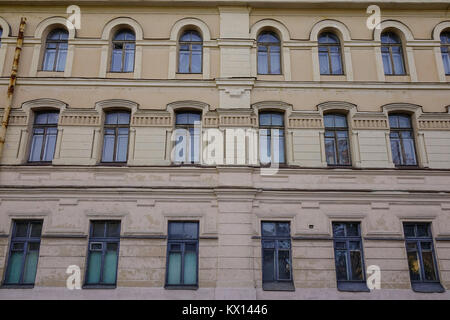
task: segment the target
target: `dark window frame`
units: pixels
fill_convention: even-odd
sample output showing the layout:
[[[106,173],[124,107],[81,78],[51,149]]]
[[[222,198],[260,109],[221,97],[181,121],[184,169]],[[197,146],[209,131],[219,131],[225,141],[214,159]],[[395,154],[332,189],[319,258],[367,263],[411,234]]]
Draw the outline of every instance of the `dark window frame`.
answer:
[[[200,32],[199,32],[195,30],[185,30],[181,35],[179,41],[178,40],[177,67],[177,73],[182,74],[202,74],[203,72],[203,58],[204,60],[203,54],[203,38]],[[200,71],[198,72],[193,72],[192,69],[192,56],[193,52],[198,52],[196,51],[201,52]],[[188,72],[184,72],[180,71],[180,60],[181,52],[188,52],[189,54]],[[190,32],[195,32],[202,40],[200,41],[186,41],[180,39],[185,35],[185,34]],[[193,45],[197,45],[201,46],[201,50],[193,50]],[[181,46],[188,46],[188,50],[181,50]]]
[[[65,64],[63,70],[57,70],[57,67],[61,51],[64,50],[66,51],[65,63],[66,61],[67,63],[68,44],[68,39],[64,39],[59,39],[57,40],[53,39],[49,39],[50,35],[56,32],[62,32],[66,34],[68,38],[69,33],[68,32],[68,31],[62,28],[58,28],[49,32],[46,39],[45,48],[43,57],[42,62],[41,71],[52,72],[64,72],[65,68]],[[53,63],[53,65],[51,69],[45,69],[45,65],[47,54],[47,50],[55,50],[55,57]],[[61,49],[61,44],[66,44],[67,48],[66,49]],[[56,48],[49,48],[50,43],[51,44],[55,44]]]
[[[42,110],[34,112],[34,122],[33,124],[28,156],[27,161],[28,164],[39,165],[51,165],[53,161],[56,150],[56,146],[58,137],[58,126],[60,114],[59,110]],[[52,128],[56,129],[56,133],[55,144],[53,147],[53,153],[52,160],[43,160],[43,158],[45,151],[46,144],[45,143],[48,129]],[[33,140],[36,135],[42,135],[34,132],[39,129],[44,130],[42,142],[41,150],[39,160],[31,160],[33,145]],[[49,123],[44,124],[40,124],[36,123],[38,116],[44,114],[51,114],[58,114],[58,119],[55,123],[47,124]]]
[[[389,137],[391,145],[391,154],[392,152],[392,140],[391,133],[397,133],[399,138],[401,158],[399,164],[394,163],[394,156],[392,156],[392,160],[396,168],[416,168],[420,165],[418,163],[417,144],[416,146],[415,131],[412,122],[412,115],[405,113],[389,113],[388,117],[389,123]],[[402,132],[410,132],[413,142],[414,152],[414,156],[415,164],[405,164],[406,154],[404,144],[404,140]],[[411,125],[407,128],[403,128],[399,127],[394,129],[390,124],[390,117],[397,117],[395,116],[408,117]]]
[[[328,157],[326,157],[327,161],[327,167],[352,167],[352,156],[350,140],[350,136],[347,118],[347,115],[338,113],[328,113],[324,114],[324,118],[330,116],[340,116],[345,118],[346,123],[346,127],[338,127],[334,126],[332,127],[328,127],[324,125],[324,143],[326,143],[327,138],[331,138],[326,136],[327,132],[333,133],[334,147],[336,163],[332,164],[328,163]],[[338,132],[346,132],[347,134],[346,138],[347,142],[348,150],[348,163],[342,164],[339,163],[342,156],[339,152],[338,147]],[[326,147],[325,150],[326,152]]]
[[[445,291],[440,282],[438,263],[436,255],[430,222],[403,222],[403,226],[405,239],[405,248],[408,261],[408,252],[417,252],[419,267],[419,272],[420,280],[413,280],[411,276],[409,261],[408,262],[408,269],[410,276],[411,286],[413,291],[420,292],[445,292]],[[432,255],[433,264],[436,280],[427,280],[426,277],[424,268],[422,243],[430,243],[430,251]],[[428,235],[426,236],[417,236],[417,226],[419,225],[426,226]],[[410,236],[406,234],[406,226],[414,226],[415,236]],[[416,250],[409,250],[408,243],[414,243],[416,246]]]
[[[110,71],[108,72],[115,73],[133,73],[136,67],[135,65],[136,47],[136,40],[118,40],[114,39],[121,33],[124,32],[128,32],[134,36],[135,38],[135,33],[130,29],[121,29],[116,32],[111,42],[111,52]],[[134,45],[133,52],[133,70],[129,71],[124,71],[125,64],[125,60],[126,44],[132,44]],[[114,51],[117,50],[121,50],[114,48],[118,45],[122,45],[121,52],[121,66],[120,70],[114,70],[113,67],[113,59]]]
[[[266,55],[267,63],[267,73],[261,73],[259,72],[259,68],[257,65],[257,74],[260,75],[282,75],[283,73],[282,62],[282,51],[281,40],[280,38],[275,32],[271,31],[263,31],[258,35],[257,46],[257,64],[259,61],[259,51],[260,47],[264,47],[266,49],[267,57]],[[271,47],[278,47],[279,49],[279,67],[280,71],[276,72],[272,71],[271,58]],[[269,42],[259,41],[259,38],[264,34],[270,34],[276,38],[277,38],[278,42]]]
[[[340,41],[338,36],[335,34],[331,32],[324,32],[319,35],[318,46],[318,53],[320,59],[320,52],[327,52],[328,71],[330,71],[328,73],[324,73],[320,72],[321,75],[340,76],[345,75],[344,70],[344,66],[342,52],[341,41]],[[336,46],[338,49],[337,53],[339,54],[339,57],[341,72],[333,72],[333,66],[331,58],[331,48],[335,48]],[[326,43],[320,42],[320,37],[324,35],[325,34],[330,34],[337,38],[337,42],[333,43]],[[325,49],[327,51],[321,51],[321,49]],[[319,63],[320,65],[320,60],[319,58]]]
[[[277,163],[280,165],[287,165],[286,154],[286,138],[285,113],[281,111],[273,111],[265,110],[259,112],[258,117],[258,149],[259,153],[258,155],[260,162],[260,166],[268,166],[273,163]],[[278,130],[278,132],[283,132],[282,136],[280,135],[283,139],[283,162],[274,162],[274,152],[272,140],[273,136],[272,135],[272,130]],[[260,145],[261,145],[260,141],[261,137],[261,130],[268,130],[268,135],[270,138],[270,162],[266,163],[261,163],[261,150]],[[261,125],[261,115],[268,115],[267,114],[274,115],[272,114],[281,115],[282,121],[282,125]]]
[[[334,258],[336,275],[337,287],[339,291],[358,292],[370,292],[367,286],[367,282],[365,266],[364,251],[362,238],[361,231],[361,221],[332,221],[333,239]],[[360,243],[360,247],[359,251],[361,256],[362,280],[351,280],[352,276],[352,269],[350,252],[352,251],[350,248],[350,242],[358,242]],[[342,251],[345,250],[346,252],[346,268],[347,280],[338,280],[338,267],[336,251],[338,250]],[[334,224],[345,224],[345,236],[336,236],[334,232]],[[351,236],[347,235],[347,224],[356,224],[358,227],[358,236]],[[346,242],[346,246],[345,249],[337,248],[336,243]]]
[[[202,150],[202,141],[201,132],[199,132],[198,140],[198,149],[199,147],[198,154],[199,158],[198,161],[195,161],[195,154],[191,154],[192,148],[192,143],[195,138],[195,133],[193,138],[191,134],[191,129],[195,130],[195,121],[192,123],[177,123],[178,116],[182,114],[193,115],[198,115],[200,119],[200,128],[202,125],[202,115],[203,115],[202,111],[198,110],[185,109],[181,109],[176,111],[174,115],[175,115],[175,130],[182,129],[187,131],[190,135],[190,139],[185,142],[186,147],[184,156],[183,161],[176,161],[173,159],[175,164],[180,164],[184,165],[189,164],[200,164],[202,156],[201,152]],[[176,145],[177,141],[175,141],[174,148]]]
[[[103,126],[103,141],[101,159],[101,165],[126,165],[128,161],[129,152],[130,144],[129,146],[130,138],[130,134],[131,112],[128,110],[123,110],[120,109],[116,110],[111,110],[105,111],[105,122]],[[115,160],[117,155],[117,147],[119,134],[119,130],[124,128],[128,129],[127,136],[128,137],[127,144],[127,149],[126,160],[120,161]],[[114,130],[114,145],[112,161],[104,161],[105,143],[105,137],[111,135],[106,133],[106,129]],[[116,113],[129,113],[129,119],[128,124],[106,124],[106,119],[107,115]]]
[[[199,286],[199,241],[200,225],[199,221],[189,220],[170,220],[167,227],[168,231],[166,254],[166,263],[165,282],[164,287],[165,289],[174,290],[178,289],[183,290],[197,290]],[[196,284],[184,284],[184,272],[186,245],[190,245],[194,244],[196,249]],[[197,237],[193,239],[182,238],[178,238],[171,236],[170,229],[170,223],[195,223],[197,227]],[[180,284],[168,284],[169,276],[169,261],[171,252],[181,252],[181,257]],[[181,250],[171,250],[173,244],[181,246]]]
[[[264,291],[295,291],[293,276],[292,252],[291,229],[291,225],[290,221],[261,221],[260,228],[261,226],[261,263],[262,287]],[[289,271],[289,279],[279,279],[279,266],[278,264],[280,247],[279,249],[279,241],[289,241],[289,248],[288,250],[281,248],[281,251],[289,251],[289,260],[288,262],[290,270]],[[273,252],[274,250],[274,270],[276,274],[273,274],[275,280],[271,281],[264,280],[264,258],[265,256],[264,251],[270,248],[265,248],[264,244],[274,242]],[[275,224],[275,230],[277,229],[276,224],[285,224],[287,223],[289,227],[289,235],[278,235],[272,236],[264,235],[263,230],[263,224]]]
[[[390,34],[394,35],[398,42],[394,43],[390,43],[384,42],[381,39],[381,54],[383,57],[383,53],[387,53],[389,54],[389,60],[391,65],[392,73],[386,73],[386,70],[384,64],[383,66],[384,70],[384,74],[388,76],[403,76],[407,75],[405,59],[402,40],[401,39],[397,34],[391,31],[386,31],[388,32],[384,32],[381,36],[385,35],[386,34]],[[399,49],[399,53],[401,57],[402,61],[403,72],[401,73],[396,73],[393,55],[394,54],[393,49],[394,47]],[[387,48],[387,52],[382,52],[384,50],[386,51]]]
[[[86,258],[86,264],[84,276],[83,289],[94,289],[99,288],[103,289],[108,288],[115,289],[117,285],[118,269],[120,253],[120,236],[122,225],[121,220],[91,220],[89,228],[89,237]],[[103,283],[103,274],[105,254],[107,250],[107,245],[111,243],[117,244],[117,259],[115,275],[115,279],[114,283]],[[91,251],[91,243],[102,243],[102,255],[100,269],[100,282],[96,283],[88,283],[89,263]],[[119,235],[114,237],[93,237],[93,229],[95,223],[100,224],[105,224],[105,235],[108,223],[119,223]]]
[[[31,243],[38,244],[37,255],[38,253],[38,260],[36,266],[36,275],[39,261],[40,245],[41,241],[43,224],[43,220],[35,219],[15,219],[11,222],[13,223],[12,230],[12,236],[11,236],[8,254],[6,262],[6,266],[3,279],[2,287],[9,288],[33,288],[35,283],[35,278],[32,283],[23,282],[23,279],[25,270],[25,266],[29,245]],[[20,276],[19,283],[7,283],[7,277],[11,267],[10,262],[11,255],[13,251],[13,246],[17,243],[24,243],[23,251],[24,253],[22,259]],[[17,227],[17,223],[27,223],[27,237],[20,237],[16,236]],[[32,232],[31,224],[35,224],[40,223],[41,227],[41,231],[39,237],[31,237],[31,230]]]
[[[441,52],[441,56],[444,61],[444,54],[446,55],[449,62],[449,64],[446,70],[446,66],[444,64],[444,71],[446,76],[449,76],[450,74],[450,30],[444,30],[440,35],[441,42],[440,40]],[[446,40],[447,41],[442,41],[442,37],[445,36]]]

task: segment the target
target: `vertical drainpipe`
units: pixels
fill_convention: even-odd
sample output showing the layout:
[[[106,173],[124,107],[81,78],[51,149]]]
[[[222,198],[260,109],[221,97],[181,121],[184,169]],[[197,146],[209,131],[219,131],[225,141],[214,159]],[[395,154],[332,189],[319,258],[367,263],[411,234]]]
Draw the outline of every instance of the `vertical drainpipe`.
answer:
[[[20,56],[22,49],[24,35],[24,31],[26,23],[26,18],[22,16],[21,20],[17,40],[14,58],[7,93],[7,102],[4,111],[0,131],[0,161],[3,153],[4,142],[5,144],[6,131],[8,126],[14,92],[17,77],[17,73],[19,64]]]

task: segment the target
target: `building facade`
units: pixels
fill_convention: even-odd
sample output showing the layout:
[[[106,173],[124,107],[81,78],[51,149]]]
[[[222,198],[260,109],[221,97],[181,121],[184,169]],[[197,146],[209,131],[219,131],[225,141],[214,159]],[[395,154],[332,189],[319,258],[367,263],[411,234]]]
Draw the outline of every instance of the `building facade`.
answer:
[[[0,1],[0,6],[0,82],[2,98],[0,114],[8,120],[4,147],[0,160],[0,298],[283,299],[321,298],[352,299],[450,299],[450,23],[447,0],[327,1],[323,0],[185,1],[78,1],[76,8],[71,1]],[[10,116],[5,116],[7,89],[18,37],[20,17],[27,18]],[[68,289],[75,281],[79,274],[81,289]]]

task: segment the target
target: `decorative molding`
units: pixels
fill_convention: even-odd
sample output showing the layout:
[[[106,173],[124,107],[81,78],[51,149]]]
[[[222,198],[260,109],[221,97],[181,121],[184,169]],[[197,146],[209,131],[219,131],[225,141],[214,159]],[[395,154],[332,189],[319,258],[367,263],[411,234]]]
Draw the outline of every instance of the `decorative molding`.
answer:
[[[324,113],[328,111],[337,110],[343,110],[351,114],[351,115],[357,111],[357,107],[356,104],[348,103],[350,102],[340,101],[329,101],[318,104],[317,108],[319,112],[322,117]]]
[[[172,118],[170,113],[162,111],[163,112],[157,112],[153,111],[149,112],[144,112],[140,111],[134,115],[131,120],[131,125],[138,127],[148,126],[163,127],[172,127]]]
[[[419,118],[418,121],[418,129],[421,130],[450,130],[450,119],[442,119],[442,117],[439,119],[425,119]]]
[[[71,110],[72,111],[66,111],[61,114],[59,124],[66,126],[95,126],[100,125],[100,116],[97,112],[89,110],[84,111],[80,110],[75,111]]]
[[[321,118],[305,118],[301,117],[297,118],[292,116],[293,117],[288,118],[288,126],[286,126],[290,129],[299,129],[303,128],[312,129],[323,129],[323,122]]]
[[[135,20],[127,17],[118,17],[108,22],[103,29],[101,39],[104,40],[110,40],[112,37],[112,33],[116,31],[120,26],[124,26],[125,25],[129,27],[134,30],[136,41],[143,40],[144,36],[143,33],[143,29],[139,23]]]
[[[203,126],[206,127],[218,127],[219,123],[219,116],[217,112],[209,112],[203,116]]]
[[[369,117],[367,116],[363,118],[355,118],[357,117],[352,118],[352,129],[357,130],[387,130],[388,128],[388,122],[386,118],[381,118]]]
[[[28,119],[28,115],[24,112],[15,112],[13,111],[10,116],[9,121],[9,126],[22,126],[27,125]]]
[[[385,29],[395,29],[399,30],[401,34],[399,35],[403,36],[403,40],[402,42],[414,41],[414,38],[412,33],[410,29],[403,23],[398,21],[390,20],[386,20],[384,21],[383,21],[373,29],[374,31],[373,37],[374,41],[381,41],[381,35]]]
[[[341,43],[349,41],[351,41],[351,37],[350,32],[347,26],[343,23],[339,21],[335,20],[327,19],[328,20],[323,20],[316,23],[311,30],[310,35],[310,41],[318,41],[318,35],[325,29],[333,29],[334,31],[338,31],[338,35],[341,39]]]
[[[103,100],[95,103],[95,109],[99,112],[103,111],[103,109],[108,108],[125,108],[130,110],[133,115],[137,110],[139,106],[137,103],[129,100],[117,99],[109,99],[107,100]]]

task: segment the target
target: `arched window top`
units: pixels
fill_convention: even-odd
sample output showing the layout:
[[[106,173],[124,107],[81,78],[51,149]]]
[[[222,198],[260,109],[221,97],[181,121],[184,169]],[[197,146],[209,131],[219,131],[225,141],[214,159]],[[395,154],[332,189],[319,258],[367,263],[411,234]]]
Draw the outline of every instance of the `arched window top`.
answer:
[[[263,111],[265,112],[260,112],[259,117],[259,125],[262,126],[283,126],[284,124],[284,114],[280,112],[270,111]]]
[[[401,41],[398,35],[393,32],[385,32],[381,34],[381,42],[384,44],[401,44]]]
[[[69,36],[69,35],[68,31],[60,28],[59,28],[50,32],[47,37],[47,40],[56,41],[67,41]]]
[[[389,124],[391,128],[406,129],[412,129],[412,127],[411,116],[407,114],[389,114]]]
[[[325,33],[321,33],[318,38],[318,42],[321,44],[338,44],[340,43],[339,39],[334,33],[328,32],[323,32]]]
[[[123,29],[116,32],[113,38],[114,41],[135,41],[136,38],[134,32],[128,29]]]
[[[202,38],[198,31],[192,30],[188,30],[184,32],[183,33],[180,38],[180,41],[187,42],[202,42]]]
[[[176,111],[176,125],[193,125],[197,122],[201,121],[201,112],[197,111],[187,110]]]
[[[336,114],[332,113],[334,114],[325,114],[324,117],[324,124],[325,128],[348,128],[346,115],[340,114]]]
[[[441,33],[440,38],[442,44],[449,44],[450,46],[450,31],[445,31]]]
[[[110,111],[105,111],[105,124],[109,124],[113,125],[117,124],[118,125],[123,124],[125,125],[130,123],[130,112],[126,110],[108,110]]]
[[[263,31],[265,32],[261,32],[258,37],[258,42],[265,43],[278,43],[280,42],[279,38],[274,32],[270,31]]]

